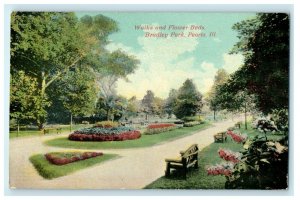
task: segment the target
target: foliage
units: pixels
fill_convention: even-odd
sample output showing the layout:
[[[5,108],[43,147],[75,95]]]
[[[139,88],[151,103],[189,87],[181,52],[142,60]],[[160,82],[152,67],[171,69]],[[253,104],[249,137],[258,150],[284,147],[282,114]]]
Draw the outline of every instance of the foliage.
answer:
[[[273,132],[278,131],[278,130],[275,124],[271,119],[264,118],[260,118],[256,120],[253,123],[253,127],[257,129],[259,131],[264,133],[266,138],[267,138],[266,135],[267,132]]]
[[[109,34],[117,30],[116,22],[102,15],[98,15],[94,17],[86,17],[79,22],[74,13],[60,12],[13,12],[11,15],[11,72],[13,79],[18,71],[23,70],[26,75],[36,79],[37,83],[35,87],[38,92],[38,102],[46,102],[49,95],[49,87],[58,80],[63,78],[74,68],[79,68],[83,67],[82,63],[85,63],[84,67],[99,69],[99,56],[102,48],[107,42],[107,38]],[[35,121],[41,130],[45,121],[46,114],[45,110],[48,108],[49,104],[45,103],[38,104],[40,112],[35,117]],[[81,106],[80,109],[91,108],[88,104],[85,106]]]
[[[187,121],[189,122],[184,122],[183,126],[186,127],[191,127],[201,124],[201,122],[197,121]]]
[[[199,115],[195,116],[187,116],[182,118],[183,121],[185,122],[189,122],[193,121],[202,122],[204,121],[203,117]]]
[[[10,117],[16,119],[18,123],[25,120],[29,120],[33,121],[38,118],[40,120],[35,122],[39,123],[43,123],[47,115],[47,114],[44,108],[50,104],[46,96],[43,99],[39,98],[40,92],[38,89],[38,83],[37,79],[26,75],[24,71],[18,71],[11,77],[10,96]]]
[[[148,90],[145,96],[143,97],[142,102],[142,106],[143,112],[147,113],[148,114],[154,114],[155,110],[154,94],[153,91],[149,90]],[[146,119],[147,121],[147,116]]]
[[[256,137],[252,141],[248,141],[244,146],[245,150],[246,151],[242,152],[243,155],[240,163],[235,166],[234,171],[231,175],[226,182],[226,188],[229,189],[287,189],[288,162],[288,147],[283,145],[284,140],[278,142],[269,140],[267,142],[264,138]]]
[[[144,133],[148,135],[155,134],[156,134],[169,131],[174,129],[177,128],[175,124],[150,124],[149,126],[148,124],[146,131]]]
[[[87,159],[92,158],[97,156],[101,156],[104,154],[100,152],[50,152],[52,153],[47,153],[45,154],[45,158],[51,163],[57,165],[64,165],[69,163]]]
[[[174,110],[174,114],[175,114],[177,118],[182,119],[183,117],[190,116],[194,116],[201,111],[202,105],[203,107],[201,92],[197,91],[196,87],[192,81],[191,79],[187,79],[179,89]]]
[[[100,121],[102,122],[97,122],[94,126],[94,127],[103,128],[114,128],[119,126],[119,123],[118,122],[108,121]]]
[[[263,13],[257,14],[256,18],[243,21],[236,24],[232,28],[238,32],[239,42],[234,46],[233,53],[241,53],[245,56],[244,66],[234,73],[229,80],[229,85],[232,91],[235,92],[246,89],[257,97],[257,105],[260,110],[265,113],[270,113],[274,109],[288,108],[289,86],[289,39],[290,25],[289,15],[285,13]]]
[[[169,95],[165,102],[164,107],[164,111],[169,115],[169,119],[173,113],[174,115],[174,108],[176,104],[177,92],[177,90],[173,89],[171,89],[169,93]]]
[[[283,133],[288,133],[289,127],[289,123],[288,110],[286,109],[277,109],[273,110],[271,115],[273,116],[271,117],[274,122],[276,126],[279,130],[285,132]]]
[[[214,120],[215,118],[215,113],[216,111],[221,109],[221,108],[218,101],[217,103],[217,88],[221,86],[223,84],[228,80],[229,76],[225,69],[219,69],[216,73],[215,77],[214,78],[214,83],[212,87],[208,93],[208,97],[207,100],[209,104],[210,109],[214,111]]]
[[[79,170],[99,164],[108,160],[116,157],[118,155],[112,154],[107,154],[89,159],[83,160],[79,162],[75,162],[65,165],[59,166],[51,164],[46,160],[44,155],[42,154],[36,154],[38,155],[34,155],[29,158],[31,162],[35,168],[42,177],[46,179],[52,179],[67,175]]]

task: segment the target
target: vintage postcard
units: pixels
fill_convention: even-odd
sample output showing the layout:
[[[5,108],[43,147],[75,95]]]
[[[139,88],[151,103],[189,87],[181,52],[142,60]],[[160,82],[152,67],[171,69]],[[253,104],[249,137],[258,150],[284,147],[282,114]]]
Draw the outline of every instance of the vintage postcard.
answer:
[[[289,119],[290,13],[218,12],[29,12],[13,11],[10,16],[10,120],[9,147],[9,184],[11,189],[245,189],[268,190],[288,189]]]

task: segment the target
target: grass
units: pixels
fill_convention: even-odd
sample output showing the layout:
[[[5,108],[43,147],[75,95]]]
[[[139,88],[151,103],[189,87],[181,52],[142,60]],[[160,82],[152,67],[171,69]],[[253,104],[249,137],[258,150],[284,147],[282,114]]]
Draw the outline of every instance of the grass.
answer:
[[[191,171],[187,174],[187,178],[186,180],[177,175],[176,174],[168,178],[163,176],[153,182],[145,187],[145,189],[225,189],[226,177],[220,175],[216,176],[208,175],[207,176],[206,167],[210,165],[214,165],[225,161],[219,157],[218,152],[218,148],[224,148],[229,149],[233,151],[239,151],[243,149],[242,144],[238,144],[233,141],[228,137],[227,142],[223,143],[213,143],[202,150],[199,154],[199,168],[190,170]],[[248,137],[251,138],[255,137],[257,135],[265,135],[249,127],[248,130],[242,128],[239,130],[243,133],[247,133]],[[276,140],[282,137],[282,135],[269,135],[267,139],[272,139]]]
[[[158,134],[150,135],[145,135],[143,134],[141,138],[134,140],[118,141],[96,142],[71,141],[66,137],[62,138],[58,138],[46,141],[45,144],[51,146],[55,146],[67,148],[86,149],[113,149],[132,148],[147,147],[155,145],[160,143],[177,139],[194,133],[197,131],[202,130],[210,126],[209,122],[203,124],[192,127],[187,127],[176,129]]]
[[[40,136],[44,134],[41,131],[37,130],[22,130],[17,133],[17,131],[10,131],[9,136],[11,138],[21,137],[34,136]],[[77,124],[76,125],[72,125],[72,130],[75,130],[80,128],[87,127],[91,126],[92,125]],[[68,125],[58,125],[60,126],[55,126],[57,129],[57,127],[61,127],[62,128],[62,132],[66,132],[70,131],[70,126]],[[57,130],[52,130],[51,129],[50,134],[57,134],[56,131]]]
[[[98,164],[113,158],[115,158],[118,156],[115,154],[104,154],[103,156],[99,156],[71,163],[64,165],[60,165],[62,166],[52,164],[45,158],[43,154],[38,154],[30,157],[30,160],[40,175],[46,179],[51,179],[63,176],[65,176],[79,170]]]

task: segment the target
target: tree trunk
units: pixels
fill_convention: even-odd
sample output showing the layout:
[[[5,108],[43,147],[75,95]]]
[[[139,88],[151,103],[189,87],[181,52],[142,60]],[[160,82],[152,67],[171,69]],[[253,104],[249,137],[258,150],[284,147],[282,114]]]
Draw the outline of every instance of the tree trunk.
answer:
[[[107,113],[107,121],[110,121],[109,116],[109,114],[110,110],[108,108],[106,115]]]
[[[214,122],[216,119],[216,110],[213,111],[214,115]]]
[[[72,133],[72,126],[73,118],[72,120],[73,117],[71,112],[70,117],[70,133]]]
[[[19,127],[19,120],[17,120],[17,136],[18,138],[20,128]]]
[[[245,108],[244,112],[245,116],[245,130],[247,130],[247,111],[246,102],[245,104]]]

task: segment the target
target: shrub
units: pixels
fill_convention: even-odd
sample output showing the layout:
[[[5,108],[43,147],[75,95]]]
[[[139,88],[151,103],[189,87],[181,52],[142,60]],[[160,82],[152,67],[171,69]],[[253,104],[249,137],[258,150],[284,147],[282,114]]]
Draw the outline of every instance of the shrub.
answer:
[[[97,122],[94,126],[94,127],[103,128],[114,128],[119,126],[119,123],[118,122],[108,121],[100,121],[102,122]]]
[[[201,122],[201,123],[205,121],[204,120],[202,116],[186,116],[188,117],[183,117],[182,120],[186,122],[190,122],[194,121]]]
[[[185,122],[183,126],[186,127],[192,127],[200,124],[200,122],[196,121],[192,121],[188,122]]]
[[[148,125],[146,130],[145,133],[146,134],[150,135],[152,134],[156,134],[172,130],[176,128],[176,125],[174,124],[150,124],[152,125]]]
[[[256,136],[253,141],[249,141],[244,145],[245,151],[241,153],[244,154],[243,155],[240,163],[235,166],[233,171],[231,175],[227,179],[225,186],[228,189],[286,189],[288,180],[288,147],[284,145],[286,143],[286,139],[282,139],[281,141],[277,141],[265,140],[265,138]]]
[[[274,122],[279,130],[285,132],[283,133],[287,133],[289,129],[288,112],[288,110],[286,109],[276,109],[272,111],[272,118],[274,121]]]
[[[98,156],[102,156],[104,154],[100,152],[62,152],[54,152],[52,153],[48,153],[44,155],[47,160],[51,163],[57,165],[64,165],[69,163],[87,159]]]

